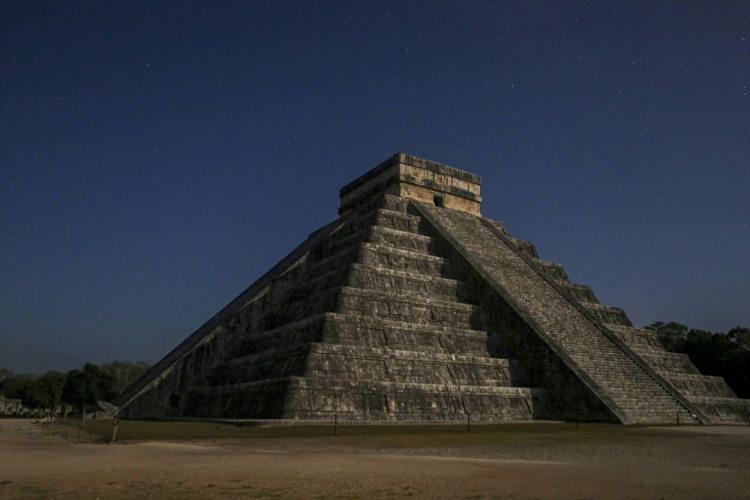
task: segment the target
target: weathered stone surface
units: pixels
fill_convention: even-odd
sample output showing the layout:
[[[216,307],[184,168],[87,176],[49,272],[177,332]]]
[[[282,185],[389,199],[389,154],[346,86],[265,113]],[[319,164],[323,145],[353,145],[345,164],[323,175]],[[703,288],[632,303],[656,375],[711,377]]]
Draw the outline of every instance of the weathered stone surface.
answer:
[[[310,238],[162,360],[118,400],[121,415],[134,418],[248,418],[312,419],[395,420],[455,420],[459,419],[508,420],[546,418],[652,423],[690,422],[695,414],[703,421],[741,421],[748,404],[737,399],[721,378],[702,376],[685,356],[666,352],[651,331],[634,328],[621,309],[600,304],[590,287],[571,283],[561,265],[540,260],[532,243],[510,237],[501,223],[479,217],[479,176],[399,153],[341,190],[340,219],[311,234]]]

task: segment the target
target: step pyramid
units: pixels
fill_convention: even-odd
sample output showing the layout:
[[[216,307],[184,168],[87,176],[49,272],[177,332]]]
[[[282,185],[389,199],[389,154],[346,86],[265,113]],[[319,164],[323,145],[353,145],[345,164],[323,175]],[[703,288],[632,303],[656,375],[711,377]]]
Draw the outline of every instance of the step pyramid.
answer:
[[[119,413],[126,418],[269,419],[339,419],[385,421],[464,420],[510,421],[538,419],[566,419],[636,423],[691,423],[744,422],[750,414],[750,401],[738,399],[721,378],[702,376],[685,355],[666,352],[653,332],[633,327],[622,309],[599,304],[590,287],[571,283],[561,265],[540,260],[533,244],[511,237],[501,223],[481,217],[480,176],[399,152],[341,190],[340,218],[315,232],[271,270],[173,350],[118,399]]]

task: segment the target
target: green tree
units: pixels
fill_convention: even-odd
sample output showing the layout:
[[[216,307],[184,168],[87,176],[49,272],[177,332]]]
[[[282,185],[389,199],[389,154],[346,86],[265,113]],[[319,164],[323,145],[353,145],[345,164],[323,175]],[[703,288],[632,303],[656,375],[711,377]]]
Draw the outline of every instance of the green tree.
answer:
[[[656,321],[645,328],[655,331],[666,350],[670,351],[674,351],[680,348],[686,340],[689,329],[686,325],[674,322],[665,323],[661,321]]]
[[[67,378],[67,374],[65,373],[53,370],[47,372],[41,377],[48,380],[55,385],[61,388],[64,387]]]
[[[739,326],[731,329],[727,332],[727,338],[736,343],[740,348],[750,351],[750,328],[740,327]]]
[[[740,398],[750,398],[750,329],[743,327],[734,327],[726,333],[719,332],[715,333],[698,329],[691,329],[684,325],[674,322],[665,323],[658,320],[647,327],[656,332],[666,349],[670,351],[686,354],[702,374],[706,375],[721,376]]]
[[[14,375],[7,378],[0,383],[0,387],[2,387],[2,391],[7,398],[12,399],[24,399],[24,395],[31,383],[38,378],[37,376],[29,374],[20,374],[18,375]]]
[[[24,390],[21,398],[24,405],[28,408],[50,410],[54,406],[60,403],[61,399],[62,388],[45,378],[39,378],[28,383]]]
[[[121,393],[143,375],[152,367],[152,363],[148,361],[133,362],[129,361],[113,361],[100,366],[102,370],[112,376],[113,380],[113,388],[117,394]]]
[[[113,377],[95,365],[88,363],[81,370],[73,369],[67,375],[66,383],[62,391],[62,400],[67,403],[80,407],[82,410],[82,425],[85,420],[85,409],[86,405],[94,405],[99,401],[108,401],[115,397],[116,393],[113,389]]]

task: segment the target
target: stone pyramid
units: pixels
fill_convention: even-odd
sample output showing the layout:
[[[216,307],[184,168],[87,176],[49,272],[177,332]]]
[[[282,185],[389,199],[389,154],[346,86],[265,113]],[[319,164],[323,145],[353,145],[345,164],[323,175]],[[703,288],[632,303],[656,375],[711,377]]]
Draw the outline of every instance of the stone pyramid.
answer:
[[[745,422],[750,402],[738,399],[722,378],[701,375],[685,355],[666,352],[653,332],[633,327],[622,309],[599,304],[590,287],[571,283],[560,265],[540,260],[532,243],[511,237],[501,223],[480,216],[480,176],[400,152],[341,189],[340,218],[317,231],[261,278],[172,351],[119,398],[120,414],[126,418],[287,419],[427,420],[492,420],[567,419],[637,423],[692,423]]]

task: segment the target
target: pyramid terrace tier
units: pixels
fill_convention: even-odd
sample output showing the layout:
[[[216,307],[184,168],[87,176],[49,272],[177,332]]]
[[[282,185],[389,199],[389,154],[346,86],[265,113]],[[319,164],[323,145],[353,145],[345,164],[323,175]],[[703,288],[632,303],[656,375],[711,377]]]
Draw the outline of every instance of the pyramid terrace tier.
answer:
[[[601,322],[605,324],[613,324],[623,326],[633,326],[623,309],[618,307],[609,306],[601,304],[588,302],[580,302],[584,307]]]
[[[295,376],[333,381],[339,380],[370,381],[471,386],[522,387],[529,385],[521,366],[510,360],[485,357],[431,353],[429,355],[412,351],[402,351],[390,347],[378,348],[349,345],[319,344],[315,343],[293,349],[267,351],[229,360],[215,368],[208,377],[208,387],[227,386],[268,379]]]
[[[403,228],[399,228],[402,224],[393,223],[394,220],[405,221],[403,225],[413,221],[413,217],[397,212],[393,212],[379,208],[377,212],[382,217],[373,217],[350,220],[344,224],[311,253],[310,257],[315,260],[323,260],[351,248],[357,248],[361,242],[366,242],[381,246],[387,246],[397,249],[423,254],[431,254],[431,238]],[[374,225],[385,221],[391,221],[389,225]]]
[[[335,312],[365,316],[371,316],[411,322],[471,329],[482,329],[483,315],[480,307],[470,304],[458,302],[453,295],[435,296],[425,292],[396,289],[390,291],[341,286],[336,286],[317,293],[313,299],[303,294],[292,294],[293,299],[274,304],[271,300],[239,312],[237,318],[231,322],[246,331],[265,331],[324,312]]]
[[[598,303],[598,300],[591,287],[584,285],[567,282],[560,284],[569,294],[577,300],[583,303]]]
[[[387,292],[348,287],[341,287],[338,292],[337,303],[334,311],[346,314],[386,318],[415,323],[449,326],[470,329],[481,329],[483,322],[482,308],[474,305],[430,298],[422,294],[415,294],[408,292]]]
[[[676,388],[689,399],[693,401],[697,398],[703,397],[734,398],[737,396],[726,383],[722,377],[710,376],[699,374],[687,374],[667,373],[665,375]]]
[[[312,277],[289,294],[289,302],[302,301],[309,301],[311,297],[316,297],[338,287],[359,288],[369,290],[379,290],[410,294],[413,297],[426,296],[443,301],[462,302],[468,302],[471,298],[470,290],[463,282],[453,279],[410,271],[395,270],[391,268],[353,262],[344,268],[336,268],[332,266],[324,273],[315,273]]]
[[[192,417],[217,416],[217,408],[223,409],[218,416],[222,418],[266,418],[333,419],[334,415],[350,420],[465,420],[468,413],[476,420],[528,420],[544,417],[544,390],[512,387],[445,385],[439,384],[397,383],[386,381],[331,380],[319,378],[288,377],[278,379],[216,387],[208,387],[192,393],[186,405]],[[264,396],[270,392],[285,395],[273,402]]]
[[[673,373],[696,374],[700,373],[690,360],[688,356],[684,354],[665,351],[656,351],[652,349],[636,350],[638,356],[660,373]]]
[[[633,349],[638,351],[645,350],[645,352],[656,351],[665,351],[657,335],[654,331],[646,329],[623,325],[618,323],[613,323],[605,322],[605,326],[617,335],[622,341]]]
[[[487,332],[454,327],[401,321],[390,319],[332,313],[324,313],[268,331],[249,334],[239,333],[230,357],[238,357],[274,349],[281,350],[294,348],[314,342],[348,345],[356,345],[376,347],[390,347],[398,349],[440,354],[459,354],[489,356]]]
[[[692,398],[693,403],[700,408],[705,414],[709,415],[714,423],[723,424],[735,424],[750,425],[750,399],[742,399],[734,397],[713,397],[696,397]]]

